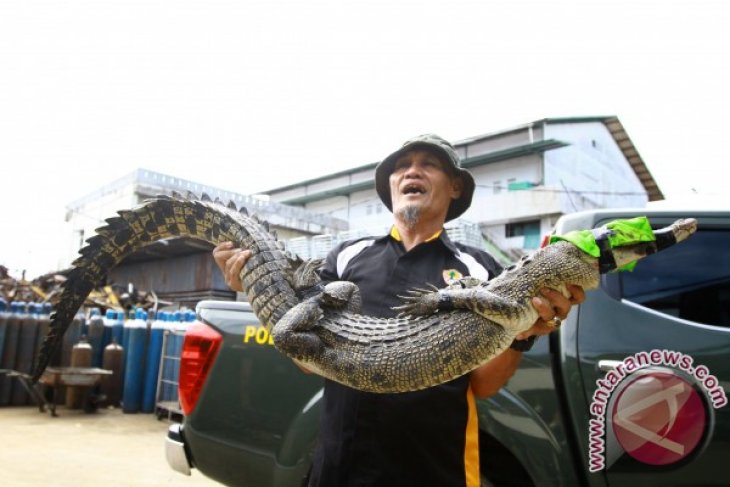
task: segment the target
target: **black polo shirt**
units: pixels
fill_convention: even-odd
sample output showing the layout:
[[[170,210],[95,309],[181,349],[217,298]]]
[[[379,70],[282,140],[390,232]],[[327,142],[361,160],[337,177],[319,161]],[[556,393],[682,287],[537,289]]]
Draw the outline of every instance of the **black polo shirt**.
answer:
[[[358,391],[326,379],[318,447],[313,465],[310,486],[464,486],[479,485],[478,429],[474,399],[467,375],[445,384],[421,391],[393,394],[377,394]],[[426,282],[443,288],[450,279],[470,275],[486,279],[500,274],[502,268],[491,256],[480,250],[450,241],[444,232],[406,252],[395,230],[390,235],[379,238],[368,238],[342,243],[329,254],[322,276],[326,281],[345,280],[355,282],[362,292],[362,314],[389,318],[396,314],[390,307],[400,305],[399,294],[412,287],[423,287]]]

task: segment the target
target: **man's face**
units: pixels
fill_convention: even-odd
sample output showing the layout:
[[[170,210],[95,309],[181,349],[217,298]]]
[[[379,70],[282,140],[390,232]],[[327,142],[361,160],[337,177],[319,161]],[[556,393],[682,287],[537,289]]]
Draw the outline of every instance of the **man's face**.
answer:
[[[447,170],[443,162],[433,153],[427,150],[415,149],[405,153],[395,162],[394,170],[389,179],[390,185],[393,214],[399,216],[407,207],[416,208],[421,221],[445,220],[451,201],[459,197],[462,189],[462,183],[461,178],[452,176]]]

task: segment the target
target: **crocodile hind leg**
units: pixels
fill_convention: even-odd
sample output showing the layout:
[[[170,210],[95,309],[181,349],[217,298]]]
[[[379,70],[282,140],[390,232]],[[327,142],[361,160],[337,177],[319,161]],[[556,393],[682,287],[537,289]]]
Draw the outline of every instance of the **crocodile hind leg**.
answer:
[[[325,346],[315,329],[323,316],[323,308],[336,309],[356,313],[360,312],[361,302],[359,289],[354,283],[343,281],[334,281],[326,285],[318,295],[308,299],[290,309],[273,327],[271,331],[275,347],[287,355],[298,360],[307,359],[324,354]]]
[[[324,347],[320,338],[313,330],[317,323],[322,318],[322,311],[320,305],[321,296],[315,296],[293,307],[272,327],[271,332],[275,347],[283,353],[293,358],[301,360],[305,357],[310,358],[321,354]]]

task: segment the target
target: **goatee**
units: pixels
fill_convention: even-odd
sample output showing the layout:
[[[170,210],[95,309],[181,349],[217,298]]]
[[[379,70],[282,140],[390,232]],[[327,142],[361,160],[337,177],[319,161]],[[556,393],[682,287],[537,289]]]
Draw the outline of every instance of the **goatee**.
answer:
[[[414,229],[420,219],[421,209],[419,206],[413,205],[408,205],[403,207],[402,207],[397,210],[396,217],[403,222],[405,226],[409,229]]]

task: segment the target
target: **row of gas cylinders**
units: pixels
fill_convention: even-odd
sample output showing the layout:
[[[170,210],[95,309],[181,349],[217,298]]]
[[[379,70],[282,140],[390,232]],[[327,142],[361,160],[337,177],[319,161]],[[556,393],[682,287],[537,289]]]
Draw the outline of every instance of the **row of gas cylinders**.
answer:
[[[177,386],[179,371],[179,359],[185,327],[196,318],[193,311],[158,312],[157,316],[140,308],[129,312],[110,310],[102,317],[98,308],[92,308],[86,316],[82,311],[77,314],[64,335],[61,349],[51,360],[51,366],[67,367],[100,368],[112,371],[112,375],[103,377],[98,388],[105,405],[121,406],[125,413],[154,412],[159,401],[177,401]],[[30,373],[49,325],[50,306],[37,303],[12,302],[8,305],[0,297],[0,368]],[[31,399],[20,383],[0,375],[0,406],[31,404]],[[83,392],[72,386],[65,389],[65,403],[68,408],[80,408]]]

